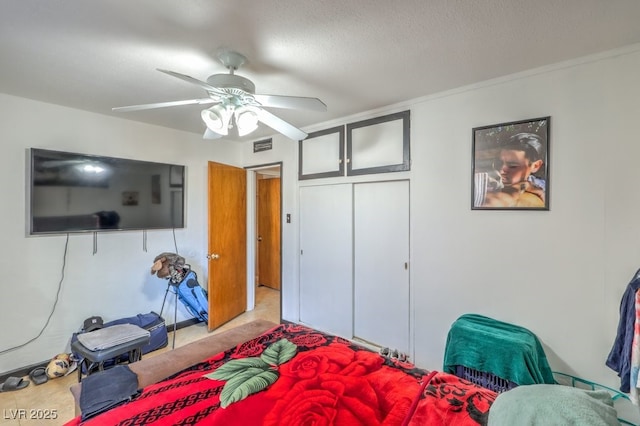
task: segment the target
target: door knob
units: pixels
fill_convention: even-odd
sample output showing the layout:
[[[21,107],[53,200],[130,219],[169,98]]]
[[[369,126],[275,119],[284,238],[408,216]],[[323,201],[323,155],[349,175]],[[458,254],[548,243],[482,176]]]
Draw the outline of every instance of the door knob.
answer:
[[[206,256],[208,260],[215,260],[219,258],[220,257],[219,254],[218,254],[212,253],[214,254],[207,254],[207,256]]]
[[[262,237],[260,236],[259,235],[257,239],[259,243],[260,242],[262,241]]]

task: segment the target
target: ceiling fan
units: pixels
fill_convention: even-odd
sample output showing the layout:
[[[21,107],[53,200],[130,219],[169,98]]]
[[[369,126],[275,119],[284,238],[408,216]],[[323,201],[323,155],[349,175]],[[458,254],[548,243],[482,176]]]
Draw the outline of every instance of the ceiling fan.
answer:
[[[323,112],[327,110],[326,105],[318,98],[274,95],[255,94],[255,84],[247,78],[234,74],[236,70],[246,62],[246,57],[236,51],[225,50],[218,53],[218,59],[229,70],[229,74],[216,74],[209,76],[205,82],[183,74],[162,69],[156,69],[159,71],[205,89],[207,93],[207,98],[173,101],[120,107],[112,108],[113,111],[125,112],[149,109],[197,104],[215,104],[211,107],[201,111],[201,116],[207,127],[203,137],[207,139],[215,139],[228,135],[230,130],[235,126],[238,136],[244,136],[256,130],[259,122],[264,124],[294,140],[302,140],[307,137],[307,133],[267,111],[263,107],[294,109],[300,109]]]

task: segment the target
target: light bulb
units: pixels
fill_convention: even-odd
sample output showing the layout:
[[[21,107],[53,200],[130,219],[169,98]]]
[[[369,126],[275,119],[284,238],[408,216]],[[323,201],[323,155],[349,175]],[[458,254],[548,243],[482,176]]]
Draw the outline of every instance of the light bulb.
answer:
[[[227,135],[232,112],[225,106],[219,104],[207,109],[206,109],[201,112],[201,116],[208,129],[220,135]]]
[[[235,114],[235,119],[239,137],[240,136],[244,136],[251,133],[257,129],[258,125],[258,117],[256,112],[247,106],[236,109]]]

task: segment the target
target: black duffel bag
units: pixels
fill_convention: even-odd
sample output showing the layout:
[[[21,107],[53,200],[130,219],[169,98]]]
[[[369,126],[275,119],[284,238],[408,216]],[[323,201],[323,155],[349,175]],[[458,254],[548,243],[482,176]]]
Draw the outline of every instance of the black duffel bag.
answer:
[[[164,318],[152,311],[146,314],[138,314],[135,316],[114,320],[103,324],[101,328],[105,328],[111,326],[121,324],[131,324],[136,325],[150,332],[150,343],[142,347],[142,354],[144,354],[166,347],[168,343],[168,336]],[[123,354],[117,359],[108,360],[103,363],[105,369],[119,363],[128,361],[128,354]],[[73,333],[71,341],[72,343],[77,340],[78,333]],[[82,356],[74,353],[76,359],[82,358]],[[83,371],[84,375],[88,372]],[[84,363],[82,365],[84,370]]]

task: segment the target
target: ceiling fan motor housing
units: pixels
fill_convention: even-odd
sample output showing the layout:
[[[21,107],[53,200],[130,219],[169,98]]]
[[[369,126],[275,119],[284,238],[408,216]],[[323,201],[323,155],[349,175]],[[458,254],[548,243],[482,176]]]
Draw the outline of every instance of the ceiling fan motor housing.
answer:
[[[238,75],[232,74],[215,74],[207,77],[207,83],[212,86],[222,88],[236,89],[240,89],[246,92],[251,94],[255,94],[255,86],[252,81],[244,77]]]

